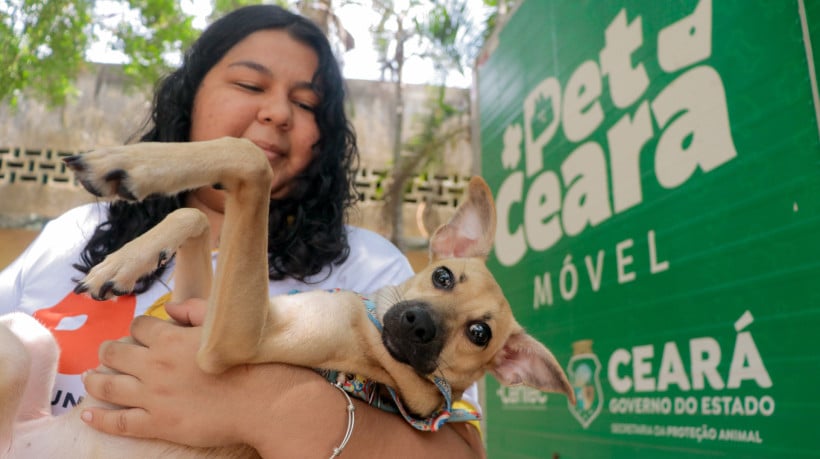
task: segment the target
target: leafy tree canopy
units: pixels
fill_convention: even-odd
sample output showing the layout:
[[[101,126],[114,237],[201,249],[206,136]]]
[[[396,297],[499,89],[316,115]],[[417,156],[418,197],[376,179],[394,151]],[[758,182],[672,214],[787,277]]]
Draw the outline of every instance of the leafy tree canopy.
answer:
[[[176,0],[46,0],[0,0],[0,45],[4,49],[0,55],[0,100],[15,105],[23,92],[52,106],[62,105],[75,90],[73,82],[86,64],[86,53],[91,43],[103,36],[112,36],[113,48],[124,53],[128,58],[123,70],[137,86],[149,84],[168,68],[167,54],[189,45],[199,32],[192,26],[193,17],[183,12]],[[113,9],[127,13],[107,14],[101,11]]]
[[[183,10],[178,0],[0,0],[0,102],[16,105],[23,92],[52,106],[62,106],[75,92],[74,81],[86,65],[87,52],[94,42],[109,42],[112,50],[121,52],[125,57],[123,69],[132,87],[143,89],[151,87],[161,75],[166,74],[175,61],[172,57],[188,47],[200,33],[193,25],[194,17]],[[327,31],[329,23],[339,20],[332,13],[332,0],[267,0],[266,2],[297,10],[315,20]],[[256,0],[211,0],[211,20],[237,7],[260,2]],[[348,37],[343,37],[347,48],[353,46]],[[337,30],[342,30],[339,24],[335,24]]]

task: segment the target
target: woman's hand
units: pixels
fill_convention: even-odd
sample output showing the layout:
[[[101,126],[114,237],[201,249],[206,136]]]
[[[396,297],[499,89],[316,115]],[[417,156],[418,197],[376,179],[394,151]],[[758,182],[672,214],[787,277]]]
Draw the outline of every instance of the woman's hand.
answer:
[[[194,362],[201,338],[201,327],[186,327],[151,317],[135,318],[131,327],[131,336],[135,342],[108,341],[100,349],[100,363],[121,374],[91,371],[83,377],[89,395],[99,400],[126,408],[87,407],[82,414],[82,419],[94,428],[113,435],[161,439],[190,446],[207,447],[244,443],[255,447],[270,448],[280,454],[285,446],[297,449],[299,457],[308,457],[314,452],[319,456],[328,456],[344,435],[346,425],[345,402],[333,388],[313,370],[280,364],[240,365],[218,375],[205,374]],[[194,325],[202,324],[206,303],[201,300],[190,300],[166,308],[177,322]],[[316,392],[326,392],[328,399],[326,408],[339,414],[333,419],[310,411],[310,404],[304,403],[304,410],[299,401]],[[270,444],[271,439],[278,439],[279,445]],[[323,426],[323,419],[329,420],[331,425]],[[316,429],[300,429],[308,424]]]
[[[194,361],[201,337],[201,327],[183,327],[151,317],[138,317],[132,322],[131,333],[136,343],[118,341],[106,342],[100,348],[100,363],[121,373],[113,375],[99,372],[90,372],[83,377],[87,392],[94,398],[128,408],[110,410],[99,408],[83,411],[83,419],[94,427],[111,434],[164,439],[194,446],[214,446],[245,442],[244,433],[238,429],[237,414],[248,413],[249,385],[253,380],[247,377],[252,367],[239,366],[219,375],[212,375],[202,372]],[[260,365],[254,372],[262,373],[272,371]],[[244,392],[245,396],[233,396]]]

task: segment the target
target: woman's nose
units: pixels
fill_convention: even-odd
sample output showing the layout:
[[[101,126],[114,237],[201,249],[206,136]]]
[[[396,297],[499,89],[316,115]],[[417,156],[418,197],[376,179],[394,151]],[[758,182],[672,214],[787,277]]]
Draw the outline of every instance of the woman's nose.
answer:
[[[289,129],[292,124],[292,108],[290,102],[286,97],[276,96],[270,96],[260,105],[258,113],[258,121],[263,124],[274,126],[281,129]]]

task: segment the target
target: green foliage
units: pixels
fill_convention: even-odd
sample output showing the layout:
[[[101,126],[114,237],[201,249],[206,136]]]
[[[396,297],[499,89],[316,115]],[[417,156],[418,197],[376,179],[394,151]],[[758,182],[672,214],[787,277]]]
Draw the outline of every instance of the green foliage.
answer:
[[[105,14],[96,12],[96,0],[0,0],[0,44],[3,48],[0,58],[0,100],[14,106],[24,92],[29,96],[45,102],[50,106],[62,106],[76,91],[74,83],[86,63],[86,52],[97,37],[108,36],[113,38],[112,49],[123,52],[127,59],[123,69],[130,83],[137,88],[151,87],[161,75],[167,72],[172,64],[169,57],[187,47],[200,33],[192,25],[192,16],[183,13],[177,0],[113,0],[105,3],[117,5],[127,14]]]
[[[482,34],[482,41],[486,41],[499,25],[502,19],[513,10],[520,0],[483,0],[485,5],[489,8],[489,13],[485,19]]]
[[[115,48],[121,50],[130,60],[123,65],[123,72],[130,77],[130,81],[138,86],[151,85],[161,76],[169,71],[170,67],[166,55],[186,49],[200,33],[192,26],[192,17],[185,14],[176,0],[128,0],[128,6],[139,13],[139,22],[120,22],[115,31],[117,42]]]
[[[472,66],[486,37],[492,31],[487,27],[495,27],[499,15],[511,8],[516,0],[483,0],[483,9],[473,0],[411,0],[400,2],[389,0],[371,0],[370,5],[380,16],[380,21],[371,30],[375,49],[380,57],[383,70],[392,72],[390,81],[402,80],[396,73],[409,58],[416,56],[432,63],[442,81],[449,72],[456,71],[463,74],[467,68]],[[413,39],[415,47],[406,46]],[[360,1],[348,0],[348,3],[363,3]],[[407,50],[412,49],[416,50],[412,54]]]
[[[88,30],[93,4],[90,0],[22,0],[15,1],[1,0],[0,7],[0,100],[7,100],[14,106],[23,90],[30,87],[38,87],[38,93],[51,105],[61,105],[74,90],[72,82],[84,63],[84,52],[89,40]]]
[[[414,121],[419,131],[404,143],[403,148],[414,161],[413,170],[425,170],[439,165],[447,147],[453,145],[459,140],[465,138],[469,135],[469,124],[455,119],[464,114],[464,110],[453,105],[445,99],[447,89],[443,86],[432,86],[428,88],[429,94],[423,114]]]
[[[96,0],[0,0],[0,102],[15,106],[22,94],[45,102],[52,107],[64,105],[68,98],[76,92],[74,83],[85,64],[86,52],[94,41],[104,37],[110,40],[112,50],[122,52],[126,58],[123,69],[131,88],[148,89],[163,75],[167,73],[182,51],[188,48],[200,33],[192,24],[194,18],[182,10],[178,0],[115,0],[99,1],[100,6],[117,6],[124,14],[99,12]],[[264,3],[272,3],[304,13],[329,11],[331,0],[268,0]],[[259,0],[213,0],[211,21],[241,6],[260,3]],[[338,18],[325,14],[325,20],[338,22]],[[349,36],[344,36],[345,44],[350,40]],[[327,29],[328,24],[319,24]]]
[[[289,8],[292,1],[282,0],[278,0],[262,2],[258,0],[213,0],[213,10],[211,16],[210,15],[211,20],[215,20],[223,15],[240,7],[262,3],[270,3],[278,5],[282,7]]]
[[[464,67],[470,65],[481,43],[481,35],[476,33],[469,15],[466,0],[438,0],[433,4],[429,13],[421,18],[417,17],[414,22],[417,33],[427,43],[421,56],[431,60],[438,71],[442,73],[452,70],[464,73]]]

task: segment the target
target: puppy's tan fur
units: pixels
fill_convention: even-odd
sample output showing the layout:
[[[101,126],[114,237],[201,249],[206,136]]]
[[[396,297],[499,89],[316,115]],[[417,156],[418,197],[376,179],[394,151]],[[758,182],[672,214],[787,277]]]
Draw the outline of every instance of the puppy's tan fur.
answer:
[[[541,390],[564,393],[574,402],[572,389],[553,355],[518,325],[502,292],[484,264],[494,238],[496,218],[491,193],[481,178],[472,179],[467,196],[451,221],[437,230],[431,241],[431,264],[403,284],[384,288],[371,294],[380,322],[395,316],[381,334],[368,318],[360,296],[353,292],[312,292],[268,298],[267,240],[268,198],[273,174],[262,151],[246,140],[227,138],[208,142],[139,144],[97,151],[67,161],[85,187],[97,195],[136,199],[218,184],[227,192],[216,274],[212,283],[209,225],[203,213],[193,209],[176,210],[152,230],[123,247],[93,269],[83,281],[84,288],[98,299],[131,290],[139,277],[153,270],[160,260],[176,252],[174,302],[194,297],[208,298],[209,306],[197,362],[205,371],[217,373],[240,363],[280,362],[359,374],[395,388],[408,409],[424,417],[442,406],[443,398],[429,378],[434,375],[449,382],[455,398],[488,371],[504,385],[526,384]],[[25,384],[30,352],[20,352],[20,336],[37,336],[14,329],[13,322],[37,327],[27,315],[0,319],[0,441],[0,451],[10,451],[10,457],[48,457],[51,452],[69,457],[109,457],[114,450],[117,457],[200,457],[205,454],[235,457],[254,456],[252,449],[241,447],[206,451],[163,442],[108,436],[82,425],[78,409],[58,418],[46,415],[50,388],[39,392],[47,398],[34,403],[44,409],[33,420],[23,417],[21,386]],[[408,328],[406,316],[390,310],[405,302],[432,319],[428,328],[441,345],[430,358],[433,370],[423,375],[399,354],[418,350],[416,340],[394,330]],[[491,331],[492,339],[479,345],[470,339],[470,326],[478,322]],[[453,284],[444,289],[433,280],[444,268],[453,274]],[[83,437],[76,451],[66,451],[66,444],[53,438]],[[56,346],[47,338],[28,339],[27,348]],[[89,397],[82,403],[99,404]]]

